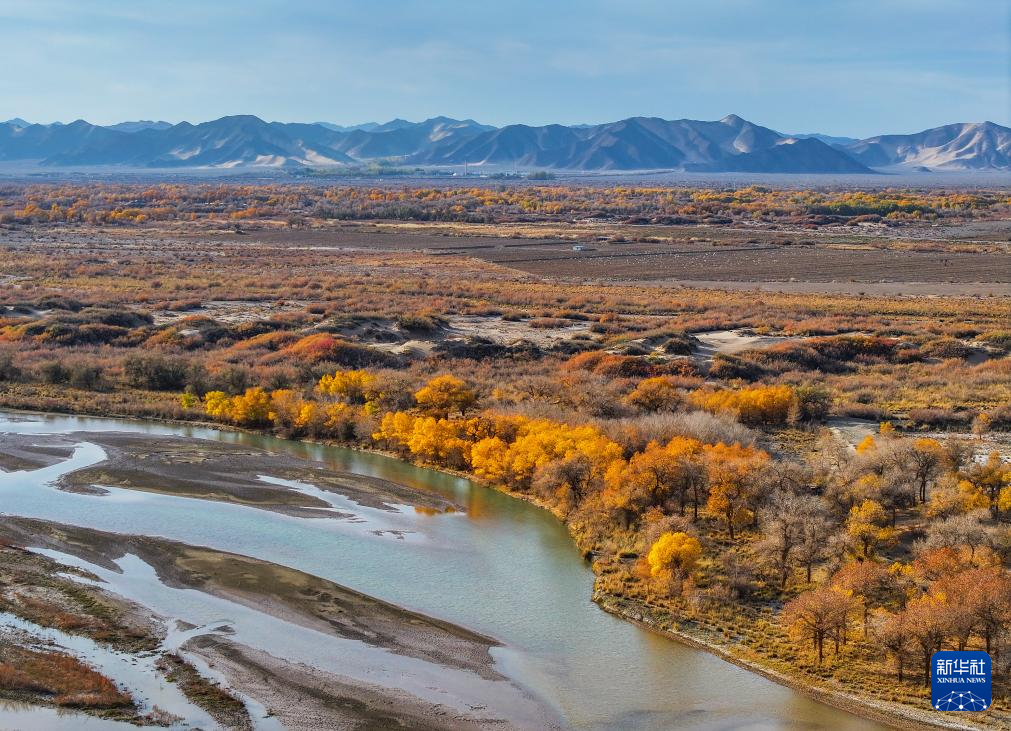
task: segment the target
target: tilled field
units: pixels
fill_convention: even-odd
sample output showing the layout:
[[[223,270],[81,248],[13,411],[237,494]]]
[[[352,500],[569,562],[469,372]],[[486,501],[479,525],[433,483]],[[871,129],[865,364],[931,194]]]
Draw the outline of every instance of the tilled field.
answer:
[[[1011,255],[999,253],[962,253],[851,249],[820,247],[698,247],[667,248],[582,251],[525,250],[522,254],[502,251],[474,252],[475,256],[541,276],[633,280],[724,280],[728,281],[899,282],[1011,283]]]
[[[267,244],[305,247],[421,251],[436,256],[468,256],[540,276],[632,281],[679,280],[683,281],[869,283],[889,282],[970,284],[975,283],[1011,284],[1011,251],[957,251],[938,241],[936,250],[926,251],[832,242],[787,245],[765,236],[719,240],[687,240],[670,243],[600,241],[580,242],[547,237],[538,239],[485,236],[447,236],[422,228],[416,231],[379,230],[364,228],[354,230],[254,232],[247,239]]]
[[[891,294],[904,294],[899,285],[909,283],[917,294],[1005,294],[1011,291],[1011,249],[1001,242],[978,250],[939,241],[919,250],[900,243],[821,241],[788,244],[768,235],[718,239],[711,232],[707,240],[693,237],[673,242],[600,240],[579,242],[555,238],[516,238],[497,236],[453,236],[423,227],[413,230],[365,227],[300,230],[278,229],[245,232],[219,231],[92,229],[84,227],[57,231],[11,231],[0,234],[0,247],[37,252],[44,247],[55,247],[64,255],[91,255],[115,252],[119,255],[199,261],[244,254],[290,259],[325,256],[329,252],[353,256],[353,252],[412,253],[420,270],[446,257],[476,260],[547,278],[647,282],[832,284],[832,292],[854,285],[889,283]],[[999,286],[974,290],[974,284]]]

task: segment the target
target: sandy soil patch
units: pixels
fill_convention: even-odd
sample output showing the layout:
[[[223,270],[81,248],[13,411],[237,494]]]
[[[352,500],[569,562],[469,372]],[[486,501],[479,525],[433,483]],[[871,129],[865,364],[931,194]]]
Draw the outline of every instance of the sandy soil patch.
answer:
[[[767,336],[750,334],[736,330],[697,332],[692,334],[699,342],[693,357],[703,363],[711,363],[716,354],[734,354],[749,350],[761,349],[784,342],[802,339],[794,337]]]
[[[575,335],[589,332],[590,323],[575,321],[563,327],[555,328],[536,328],[531,326],[528,321],[508,321],[498,317],[468,316],[455,316],[449,318],[451,331],[466,336],[473,336],[486,338],[498,343],[506,345],[522,340],[531,342],[541,347],[549,348],[559,342],[570,339]]]

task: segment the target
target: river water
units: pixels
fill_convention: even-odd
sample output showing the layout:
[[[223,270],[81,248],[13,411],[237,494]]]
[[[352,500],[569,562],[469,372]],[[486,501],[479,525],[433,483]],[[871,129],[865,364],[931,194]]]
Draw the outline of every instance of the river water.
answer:
[[[590,601],[593,576],[561,524],[544,510],[465,480],[381,456],[344,449],[204,428],[109,419],[0,413],[0,431],[27,434],[114,431],[213,439],[316,460],[332,468],[377,477],[441,493],[466,507],[466,513],[429,515],[406,509],[394,513],[355,506],[356,520],[304,519],[237,505],[115,489],[104,495],[83,495],[59,491],[47,486],[58,474],[101,460],[101,448],[82,442],[69,462],[32,472],[0,473],[0,513],[49,520],[112,532],[151,535],[246,555],[306,571],[390,602],[490,635],[505,644],[493,651],[499,670],[555,710],[566,726],[587,731],[693,729],[879,729],[884,727],[819,703],[711,655],[645,631],[605,613]],[[350,502],[331,494],[332,504],[344,511]],[[11,718],[0,709],[0,729]]]

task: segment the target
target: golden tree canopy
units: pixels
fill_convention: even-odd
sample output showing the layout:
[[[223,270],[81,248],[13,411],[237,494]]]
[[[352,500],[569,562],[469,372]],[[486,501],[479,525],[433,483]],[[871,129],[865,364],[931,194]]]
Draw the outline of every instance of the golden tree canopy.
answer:
[[[668,571],[688,572],[692,570],[700,557],[702,552],[701,545],[698,539],[684,532],[669,532],[661,535],[650,549],[647,559],[650,569],[651,575],[658,576]]]
[[[462,379],[447,374],[432,378],[428,383],[414,394],[418,406],[424,411],[445,417],[454,412],[464,413],[476,403],[476,395]]]

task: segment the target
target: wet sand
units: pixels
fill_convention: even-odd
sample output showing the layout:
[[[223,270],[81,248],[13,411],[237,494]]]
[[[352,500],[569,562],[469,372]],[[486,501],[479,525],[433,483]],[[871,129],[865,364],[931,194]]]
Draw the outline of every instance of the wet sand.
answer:
[[[344,497],[362,506],[383,510],[394,510],[396,506],[409,505],[440,512],[459,510],[458,506],[437,495],[409,488],[386,480],[336,471],[311,462],[258,449],[199,439],[110,432],[88,432],[26,439],[17,435],[0,434],[0,451],[15,454],[35,454],[27,450],[44,448],[69,452],[75,443],[84,441],[101,446],[107,458],[100,463],[62,476],[57,484],[63,490],[100,494],[102,485],[156,493],[227,502],[279,512],[298,517],[325,518],[351,517],[351,513],[336,511],[327,500],[278,483],[283,480],[309,484],[338,498]]]
[[[0,521],[0,540],[67,553],[113,571],[119,570],[115,560],[132,553],[153,567],[164,584],[176,588],[196,589],[299,625],[392,650],[397,653],[477,673],[483,677],[498,680],[503,677],[493,669],[489,649],[498,645],[495,640],[443,621],[412,612],[304,572],[252,558],[145,536],[128,536],[22,518],[6,518]]]
[[[73,628],[105,643],[160,653],[160,669],[181,681],[180,686],[224,728],[383,729],[398,727],[423,729],[554,728],[552,715],[519,689],[497,670],[491,652],[499,642],[453,624],[409,611],[330,581],[268,561],[154,537],[114,533],[20,517],[0,516],[0,542],[33,569],[19,578],[20,591],[36,610],[32,619],[47,627],[69,606],[60,596],[77,591],[88,606],[99,607],[103,620]],[[63,491],[100,495],[118,488],[238,504],[301,518],[361,518],[333,507],[344,504],[357,512],[401,510],[406,505],[438,513],[462,509],[440,496],[380,479],[332,470],[316,463],[255,448],[199,439],[114,432],[80,432],[60,434],[0,434],[1,465],[7,472],[42,470],[66,461],[83,441],[101,447],[96,464],[57,476],[53,484]],[[430,664],[433,679],[444,668],[445,684],[430,681],[420,694],[359,676],[340,674],[340,657],[318,667],[274,647],[250,644],[224,624],[205,627],[189,625],[133,591],[125,559],[148,566],[166,588],[198,592],[273,618],[275,636],[284,637],[300,628]],[[479,700],[507,687],[520,701],[515,720],[506,706],[491,711]],[[215,687],[217,679],[248,703],[249,714],[228,690]],[[410,672],[397,669],[393,660],[385,672]],[[475,695],[475,706],[460,701]]]
[[[499,635],[509,644],[490,649],[500,670],[551,702],[551,711],[537,719],[532,705],[507,685],[474,683],[475,674],[414,659],[409,664],[385,657],[380,665],[362,663],[376,657],[349,645],[365,645],[355,640],[330,641],[290,620],[283,629],[274,622],[250,621],[252,611],[234,601],[222,612],[204,591],[166,588],[153,566],[134,555],[139,546],[115,547],[130,554],[116,560],[57,526],[54,537],[76,545],[77,556],[90,552],[94,564],[82,566],[74,556],[54,556],[59,561],[87,569],[124,595],[189,623],[187,627],[216,641],[256,648],[274,657],[266,662],[283,674],[279,659],[357,679],[354,686],[382,684],[388,697],[400,697],[405,689],[424,706],[443,714],[452,705],[452,727],[460,727],[459,714],[491,727],[556,728],[559,714],[575,727],[608,731],[617,728],[686,728],[793,727],[862,729],[872,725],[807,700],[716,659],[646,635],[628,623],[613,620],[586,601],[587,575],[568,538],[550,517],[491,491],[467,492],[454,480],[408,468],[379,469],[378,459],[336,451],[332,463],[443,491],[453,499],[466,499],[469,518],[438,517],[439,531],[422,530],[406,541],[361,540],[332,521],[309,521],[233,505],[198,503],[184,496],[146,495],[110,487],[108,496],[83,496],[54,489],[51,482],[71,469],[99,465],[107,456],[97,445],[79,442],[72,463],[43,471],[26,481],[22,476],[0,476],[11,492],[8,506],[49,521],[100,526],[114,536],[133,533],[170,536],[185,544],[214,546],[219,554],[238,550],[267,562],[282,562],[378,596]],[[53,432],[78,436],[91,431],[86,421],[68,417],[29,426],[41,440]],[[256,448],[285,451],[270,439],[249,438]],[[239,692],[257,692],[255,668]],[[489,561],[488,546],[505,555],[505,561]],[[308,702],[294,693],[284,701],[298,707]],[[211,626],[224,616],[235,629]],[[430,540],[445,531],[453,540]],[[516,623],[498,625],[502,614]],[[340,728],[348,716],[326,727]],[[259,682],[275,677],[261,672]],[[389,728],[382,720],[372,728]]]
[[[130,554],[152,566],[165,586],[197,590],[269,615],[284,622],[355,641],[447,668],[447,689],[453,685],[448,670],[464,671],[490,682],[509,682],[495,669],[490,650],[498,645],[497,641],[452,624],[415,613],[306,573],[256,559],[149,537],[121,535],[30,519],[7,517],[0,519],[0,541],[65,554],[113,572],[122,571],[117,561]],[[202,635],[198,629],[179,649],[196,655],[226,678],[230,688],[268,708],[287,729],[404,728],[438,731],[443,729],[532,728],[476,705],[464,713],[456,706],[414,696],[402,690],[380,686],[281,658],[228,637],[227,626]],[[537,728],[552,728],[548,715]],[[106,594],[117,592],[116,586],[108,586]]]
[[[38,438],[30,435],[8,434],[0,434],[0,470],[7,472],[33,470],[56,464],[69,458],[73,450],[73,444],[38,444]]]
[[[403,692],[363,683],[348,683],[347,679],[304,665],[291,663],[268,654],[217,636],[206,635],[193,640],[188,647],[227,675],[234,684],[266,705],[285,728],[315,731],[359,730],[386,731],[399,728],[420,731],[460,731],[496,728],[507,729],[512,727],[506,720],[485,714],[482,707],[471,708],[472,714],[463,715],[452,708],[421,701]]]
[[[233,702],[231,719],[246,718],[247,724],[235,723],[234,728],[249,728],[244,706],[236,705],[230,695],[202,678],[180,657],[175,664],[179,673],[191,676],[187,687],[166,684],[157,650],[164,635],[164,626],[151,616],[150,610],[85,582],[95,575],[6,543],[0,547],[0,664],[21,678],[0,688],[0,729],[118,728],[128,722],[135,725],[178,725],[184,715],[202,724],[217,716],[216,708],[210,708],[199,699],[213,695]],[[97,686],[94,673],[115,685],[120,700],[112,693],[114,685]],[[63,687],[64,698],[50,692],[50,687]],[[88,712],[104,720],[89,719]],[[0,518],[0,527],[8,520]]]

